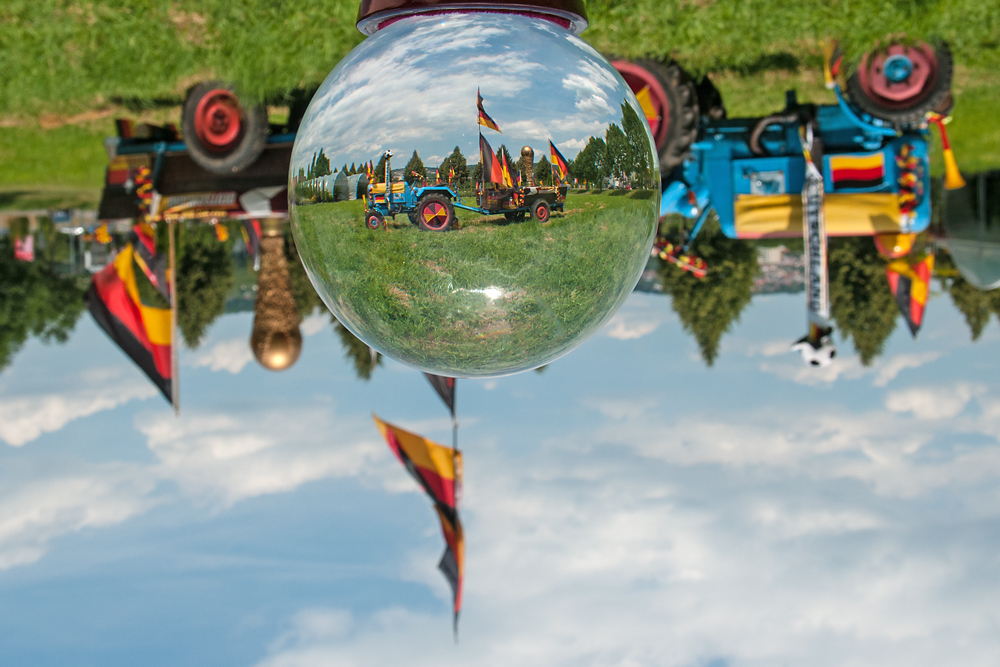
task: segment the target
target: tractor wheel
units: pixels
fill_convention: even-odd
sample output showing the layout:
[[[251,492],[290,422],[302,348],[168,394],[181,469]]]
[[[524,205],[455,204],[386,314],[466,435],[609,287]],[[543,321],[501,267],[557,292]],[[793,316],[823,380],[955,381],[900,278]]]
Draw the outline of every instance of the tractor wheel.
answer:
[[[540,200],[532,204],[531,209],[531,217],[539,223],[544,224],[548,222],[550,218],[550,208],[547,202]]]
[[[375,231],[384,225],[384,216],[376,210],[366,212],[365,221],[367,228]]]
[[[182,119],[183,133],[188,152],[195,163],[211,173],[227,175],[240,172],[255,162],[265,148],[269,127],[266,108],[262,106],[243,106],[230,84],[214,81],[200,83],[189,90],[184,105]]]
[[[686,159],[696,138],[699,118],[698,92],[689,77],[677,63],[640,59],[635,61],[611,60],[613,64],[639,99],[653,135],[658,153],[661,173],[665,176]],[[717,103],[721,110],[721,95]]]
[[[858,69],[847,81],[847,90],[851,101],[863,111],[877,118],[899,125],[918,125],[925,121],[926,112],[932,111],[947,115],[951,109],[952,56],[945,43],[936,49],[922,42],[910,46],[894,43],[864,56]]]
[[[421,229],[432,231],[446,231],[452,228],[455,220],[455,213],[451,201],[442,194],[432,193],[421,198],[417,204],[416,209]]]

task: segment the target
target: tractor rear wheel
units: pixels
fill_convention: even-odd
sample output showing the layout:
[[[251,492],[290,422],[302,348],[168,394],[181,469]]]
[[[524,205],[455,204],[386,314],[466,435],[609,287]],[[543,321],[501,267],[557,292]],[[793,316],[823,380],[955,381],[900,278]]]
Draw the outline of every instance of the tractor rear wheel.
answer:
[[[416,206],[416,211],[421,229],[432,231],[446,231],[451,229],[455,221],[454,207],[449,199],[442,194],[432,193],[426,195],[419,200]]]
[[[947,115],[951,109],[952,55],[946,44],[942,44],[936,49],[925,43],[920,42],[910,45],[892,43],[864,56],[858,68],[847,81],[847,91],[852,102],[871,116],[899,125],[918,125],[924,122],[927,112],[935,112]]]
[[[266,107],[255,105],[243,105],[234,91],[232,84],[216,81],[199,83],[189,90],[184,104],[182,116],[182,131],[189,154],[195,163],[211,173],[226,175],[240,172],[254,163],[264,150],[269,131]]]
[[[699,101],[695,86],[685,71],[676,63],[642,59],[631,61],[614,59],[612,63],[639,99],[652,133],[658,153],[661,175],[665,176],[686,159],[697,136],[699,117]],[[719,95],[719,114],[724,116]],[[706,88],[705,96],[710,98],[710,92]]]
[[[550,208],[547,202],[540,200],[532,204],[531,209],[531,217],[539,223],[544,224],[548,222],[550,218]]]

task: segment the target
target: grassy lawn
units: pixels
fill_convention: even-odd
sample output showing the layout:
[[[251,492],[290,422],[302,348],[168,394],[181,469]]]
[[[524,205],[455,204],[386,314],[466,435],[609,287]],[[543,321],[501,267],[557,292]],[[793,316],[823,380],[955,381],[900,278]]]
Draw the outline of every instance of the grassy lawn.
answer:
[[[596,331],[606,315],[625,299],[645,261],[655,222],[656,197],[651,192],[606,192],[568,195],[565,214],[555,213],[545,226],[533,221],[507,224],[503,217],[461,212],[458,229],[444,233],[425,232],[411,225],[405,215],[389,221],[386,229],[370,231],[363,224],[362,201],[299,206],[292,221],[306,265],[337,299],[332,305],[340,318],[362,338],[389,354],[417,366],[472,376],[531,368],[559,356],[576,341]]]
[[[177,121],[185,89],[197,81],[218,78],[236,82],[247,96],[277,103],[291,89],[317,84],[363,38],[354,27],[358,0],[323,0],[292,4],[270,0],[75,1],[65,0],[9,0],[0,6],[0,207],[22,206],[25,201],[45,201],[54,206],[95,205],[105,164],[101,141],[112,132],[111,118],[121,116]],[[956,62],[956,107],[951,132],[960,166],[968,172],[1000,167],[1000,125],[995,120],[1000,91],[1000,16],[995,3],[972,0],[933,2],[818,0],[723,0],[708,2],[681,0],[588,0],[590,27],[582,36],[603,53],[629,57],[673,57],[694,73],[710,72],[722,92],[731,116],[762,115],[782,108],[784,89],[797,88],[801,100],[829,104],[834,98],[822,85],[819,39],[837,36],[851,59],[856,59],[883,35],[904,32],[921,40],[947,40]],[[934,173],[940,172],[940,159],[933,160]]]

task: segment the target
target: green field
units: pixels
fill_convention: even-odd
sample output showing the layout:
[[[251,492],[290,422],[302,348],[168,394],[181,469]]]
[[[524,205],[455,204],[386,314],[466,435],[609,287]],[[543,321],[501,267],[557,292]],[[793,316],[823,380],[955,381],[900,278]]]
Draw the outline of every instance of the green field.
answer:
[[[176,121],[185,90],[194,82],[215,78],[235,81],[248,97],[280,104],[290,90],[316,85],[362,38],[354,25],[359,0],[323,0],[292,4],[270,0],[96,0],[82,3],[65,0],[9,0],[0,6],[0,208],[96,206],[106,161],[101,140],[113,132],[113,116]],[[884,35],[903,33],[929,41],[945,40],[951,45],[956,65],[954,122],[950,128],[959,164],[967,173],[1000,167],[1000,124],[995,120],[1000,96],[1000,8],[995,1],[953,0],[949,2],[813,0],[719,0],[710,3],[681,0],[589,0],[590,27],[582,36],[601,52],[627,57],[673,57],[695,74],[709,72],[721,90],[730,116],[762,115],[782,108],[786,88],[797,88],[802,100],[827,103],[833,98],[822,86],[819,39],[839,37],[851,61]],[[933,171],[939,174],[940,160],[933,160]]]
[[[555,212],[545,226],[531,220],[508,224],[502,216],[488,216],[462,211],[457,229],[447,232],[426,232],[411,225],[405,215],[389,220],[386,228],[372,231],[364,226],[362,201],[299,206],[292,220],[306,266],[337,300],[331,304],[339,317],[364,340],[377,343],[379,349],[412,365],[470,376],[521,370],[546,363],[598,328],[609,313],[626,298],[646,260],[656,218],[657,197],[650,191],[608,191],[568,195],[564,214]]]

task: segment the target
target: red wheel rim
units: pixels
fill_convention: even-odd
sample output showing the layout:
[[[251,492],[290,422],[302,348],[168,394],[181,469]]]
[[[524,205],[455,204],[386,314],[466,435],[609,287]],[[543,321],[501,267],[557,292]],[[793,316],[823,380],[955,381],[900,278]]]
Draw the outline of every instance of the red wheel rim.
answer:
[[[425,226],[431,229],[441,229],[447,224],[449,215],[447,207],[443,203],[437,202],[429,202],[422,207],[421,216],[424,222]]]
[[[544,205],[540,205],[536,208],[535,212],[537,219],[541,222],[547,221],[549,212],[548,213],[548,208]]]
[[[858,71],[859,82],[864,93],[882,106],[891,109],[904,109],[918,103],[928,96],[936,83],[938,74],[938,63],[934,49],[927,44],[921,43],[911,47],[895,44],[880,52],[866,55]],[[907,57],[913,66],[910,74],[904,81],[892,81],[886,74],[884,66],[891,57]]]
[[[638,98],[641,94],[648,99],[651,109],[644,106],[643,110],[658,149],[662,147],[667,135],[669,124],[670,104],[664,89],[654,75],[644,68],[628,61],[613,61],[612,64]]]
[[[243,116],[238,98],[228,89],[215,89],[204,95],[198,103],[194,116],[194,128],[202,146],[214,152],[223,152],[230,148],[239,136],[242,128]]]

